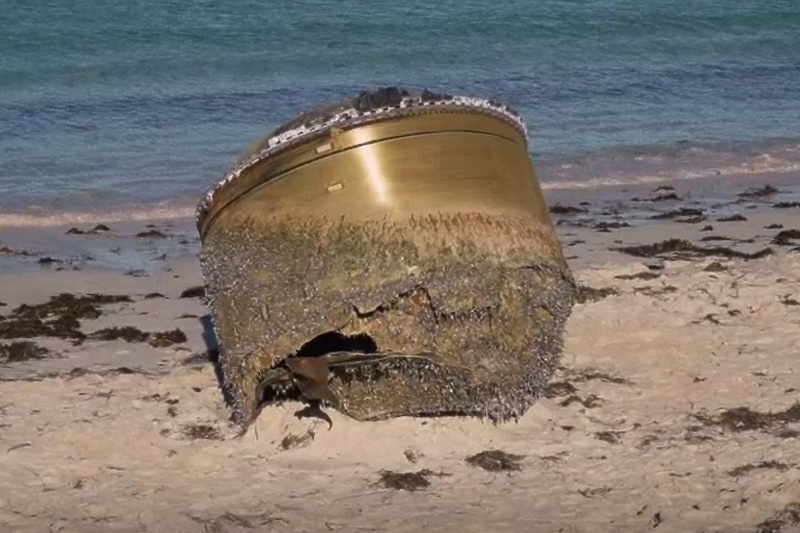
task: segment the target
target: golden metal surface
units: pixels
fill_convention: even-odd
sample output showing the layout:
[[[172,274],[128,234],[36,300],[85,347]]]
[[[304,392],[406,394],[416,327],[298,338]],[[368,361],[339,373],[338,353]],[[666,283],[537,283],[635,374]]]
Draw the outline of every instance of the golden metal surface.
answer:
[[[201,203],[197,222],[202,241],[201,261],[221,351],[220,362],[236,420],[246,424],[257,414],[259,404],[295,391],[307,400],[324,400],[359,420],[422,414],[470,414],[502,420],[521,415],[541,392],[558,362],[564,324],[573,304],[575,287],[550,220],[521,124],[497,106],[485,108],[462,101],[409,110],[384,107],[366,123],[341,122],[341,128],[310,130],[293,139],[294,130],[276,142],[274,135],[254,145],[237,166]],[[307,115],[327,121],[328,112]]]
[[[524,138],[514,127],[493,117],[470,112],[450,112],[398,118],[325,135],[247,168],[236,180],[220,190],[205,217],[200,221],[201,235],[205,235],[211,225],[245,217],[256,217],[264,220],[307,215],[317,217],[350,217],[358,219],[392,218],[434,213],[462,212],[519,215],[532,217],[549,226],[550,220]]]

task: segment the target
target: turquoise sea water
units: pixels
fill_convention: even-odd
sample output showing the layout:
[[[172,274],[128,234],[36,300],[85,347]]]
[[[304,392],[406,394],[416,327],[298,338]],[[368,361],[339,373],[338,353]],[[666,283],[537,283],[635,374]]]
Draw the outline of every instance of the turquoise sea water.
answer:
[[[749,173],[800,170],[800,3],[796,0],[550,0],[442,1],[436,2],[307,1],[135,0],[104,2],[85,0],[3,0],[0,10],[0,224],[18,214],[120,210],[134,213],[158,204],[165,211],[186,212],[251,141],[309,107],[379,86],[399,84],[500,99],[519,110],[529,125],[533,152],[547,187],[634,181],[665,175],[697,177],[742,171]]]

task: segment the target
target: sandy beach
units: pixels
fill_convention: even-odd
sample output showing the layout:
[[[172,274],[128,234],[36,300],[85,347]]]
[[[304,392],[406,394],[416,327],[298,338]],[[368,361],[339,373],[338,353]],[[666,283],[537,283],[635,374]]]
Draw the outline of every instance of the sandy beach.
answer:
[[[358,423],[329,408],[330,421],[296,416],[302,404],[269,405],[245,432],[230,422],[214,366],[215,342],[209,328],[191,221],[83,221],[78,226],[0,228],[0,532],[196,532],[290,531],[575,532],[622,531],[787,533],[800,530],[800,194],[797,173],[726,179],[724,186],[712,179],[599,190],[547,191],[552,215],[583,297],[568,321],[562,365],[543,397],[519,421],[497,425],[477,419],[434,418]]]

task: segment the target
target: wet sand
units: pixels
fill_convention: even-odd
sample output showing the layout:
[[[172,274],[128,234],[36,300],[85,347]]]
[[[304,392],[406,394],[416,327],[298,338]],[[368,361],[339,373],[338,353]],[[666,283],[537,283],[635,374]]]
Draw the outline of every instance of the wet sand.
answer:
[[[211,531],[557,531],[800,532],[800,225],[796,175],[725,182],[723,188],[702,180],[595,191],[548,191],[554,219],[583,297],[568,322],[562,366],[545,395],[519,422],[497,425],[474,419],[434,418],[357,423],[327,409],[333,425],[318,418],[297,418],[301,403],[268,407],[244,434],[230,423],[213,364],[215,346],[201,292],[195,239],[188,221],[116,224],[100,234],[65,233],[69,228],[0,230],[0,242],[12,250],[2,254],[0,343],[8,348],[0,352],[0,531]],[[116,299],[50,299],[59,293],[116,295]],[[12,339],[21,326],[42,328],[50,336]],[[161,231],[165,236],[135,237],[145,231]],[[94,222],[77,229],[91,232]]]

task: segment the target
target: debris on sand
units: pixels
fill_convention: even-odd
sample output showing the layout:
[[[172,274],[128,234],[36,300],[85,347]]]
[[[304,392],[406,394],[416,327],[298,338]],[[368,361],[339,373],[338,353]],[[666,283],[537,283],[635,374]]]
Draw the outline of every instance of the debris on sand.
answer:
[[[738,213],[727,217],[722,217],[717,219],[717,222],[728,222],[745,221],[749,220],[744,216]]]
[[[495,449],[480,452],[465,459],[466,463],[472,466],[478,467],[490,472],[509,471],[518,471],[522,469],[521,461],[526,457],[523,455],[510,454],[500,450]]]
[[[573,384],[568,381],[555,381],[549,383],[544,392],[544,396],[549,399],[568,396],[577,392],[578,390]]]
[[[781,429],[788,424],[800,422],[800,401],[783,411],[773,412],[763,412],[755,411],[746,406],[723,410],[720,414],[713,416],[703,413],[698,413],[693,416],[707,426],[717,426],[725,430],[737,432],[758,430],[763,431],[771,431]]]
[[[208,424],[187,424],[182,427],[182,434],[187,438],[191,440],[223,440],[223,437],[217,428]]]
[[[705,213],[703,209],[687,208],[679,208],[681,209],[673,210],[648,217],[652,220],[656,220],[671,219],[679,217],[704,217]]]
[[[184,290],[180,293],[180,298],[205,298],[205,288],[202,286],[195,286]]]
[[[587,210],[573,206],[556,204],[549,208],[549,212],[552,214],[569,216],[588,212]]]
[[[762,258],[774,254],[769,247],[753,253],[746,253],[724,247],[718,247],[706,248],[698,246],[684,239],[674,238],[648,245],[639,245],[611,248],[612,250],[638,257],[670,256],[675,259],[714,256],[749,260]]]
[[[435,472],[429,469],[424,469],[416,472],[397,472],[386,470],[382,470],[377,485],[394,490],[416,491],[430,487],[429,477],[449,477],[451,474],[444,472]]]
[[[595,432],[595,438],[602,441],[606,442],[610,444],[617,444],[620,440],[621,432],[608,431]]]
[[[187,338],[184,332],[177,328],[171,331],[157,332],[145,332],[133,326],[115,326],[98,330],[89,334],[88,338],[92,340],[108,341],[123,340],[128,343],[139,342],[146,342],[152,346],[158,348],[167,347],[177,344],[186,342]]]
[[[159,292],[153,292],[145,295],[144,294],[144,299],[145,299],[166,298],[167,297],[163,294]]]
[[[40,336],[72,339],[81,342],[86,336],[81,332],[79,319],[97,319],[102,313],[99,306],[114,303],[132,301],[128,296],[95,294],[79,296],[67,293],[63,293],[52,297],[45,303],[33,305],[24,304],[14,309],[10,315],[5,317],[0,317],[0,338],[10,339],[17,338],[30,338]]]
[[[285,450],[289,450],[307,446],[315,439],[315,433],[312,429],[308,429],[307,431],[299,435],[291,434],[286,435],[281,441],[280,445],[280,449]]]
[[[0,343],[0,364],[5,363],[12,363],[35,359],[41,359],[50,351],[30,341],[21,341],[8,344]]]
[[[633,274],[624,274],[615,276],[616,279],[627,280],[652,280],[660,277],[661,274],[657,272],[647,271],[637,273]]]
[[[16,317],[12,316],[7,318],[0,319],[0,339],[30,338],[39,337],[53,337],[81,341],[86,337],[80,330],[80,322],[76,319],[70,316],[63,316],[52,320],[44,321],[38,318]]]
[[[792,201],[790,202],[780,202],[773,204],[774,209],[775,208],[800,208],[800,202]]]
[[[123,326],[121,327],[109,327],[98,330],[88,335],[88,338],[95,340],[108,341],[119,340],[123,340],[129,343],[134,342],[143,342],[147,340],[149,336],[149,334],[135,327],[129,326]]]
[[[17,255],[24,256],[28,256],[33,255],[29,252],[24,250],[15,250],[1,243],[0,244],[0,254]]]
[[[79,319],[97,319],[102,313],[97,306],[116,303],[133,302],[129,296],[123,295],[91,294],[80,296],[68,293],[62,293],[50,298],[49,302],[33,305],[23,304],[15,309],[12,313],[13,316],[24,318],[37,318],[42,319],[54,316],[67,316]]]
[[[727,272],[728,268],[722,264],[718,262],[712,262],[703,269],[704,271],[709,272]]]
[[[184,332],[177,328],[173,330],[162,332],[151,333],[148,338],[147,342],[153,347],[158,348],[168,347],[177,344],[187,342],[187,337]]]
[[[679,201],[683,199],[673,192],[670,192],[665,194],[661,194],[655,197],[650,198],[646,198],[636,197],[631,199],[631,201],[638,202],[658,202],[675,201]]]
[[[784,526],[795,526],[800,525],[800,502],[794,502],[785,506],[784,509],[776,513],[768,519],[758,524],[756,533],[782,533]]]
[[[612,229],[616,229],[625,228],[631,227],[630,224],[624,221],[616,221],[612,222],[600,222],[594,225],[593,228],[599,231],[607,231]]]
[[[378,484],[386,488],[394,490],[416,491],[430,487],[430,482],[427,478],[426,472],[430,472],[425,470],[417,472],[396,472],[384,470],[380,472],[380,477]]]
[[[155,239],[157,238],[162,239],[168,236],[164,233],[155,229],[151,229],[149,230],[143,231],[136,234],[136,238],[143,239]]]
[[[617,295],[618,291],[612,287],[595,288],[583,285],[577,286],[576,303],[582,304],[587,303],[593,303],[610,296]]]
[[[797,243],[791,241],[800,240],[800,230],[794,229],[781,230],[773,239],[772,244],[783,246],[787,246],[797,244]]]
[[[93,235],[98,234],[102,232],[107,232],[111,230],[107,225],[103,224],[98,224],[93,228],[89,230],[83,230],[76,227],[72,227],[66,231],[66,234],[83,235]]]
[[[787,470],[791,466],[781,462],[773,460],[767,461],[760,461],[756,463],[751,463],[740,466],[733,469],[728,472],[728,475],[732,477],[738,477],[760,469],[774,469],[782,472]]]
[[[779,190],[768,184],[764,186],[759,188],[750,188],[743,192],[738,194],[737,196],[743,198],[762,198],[773,195],[780,192]]]

